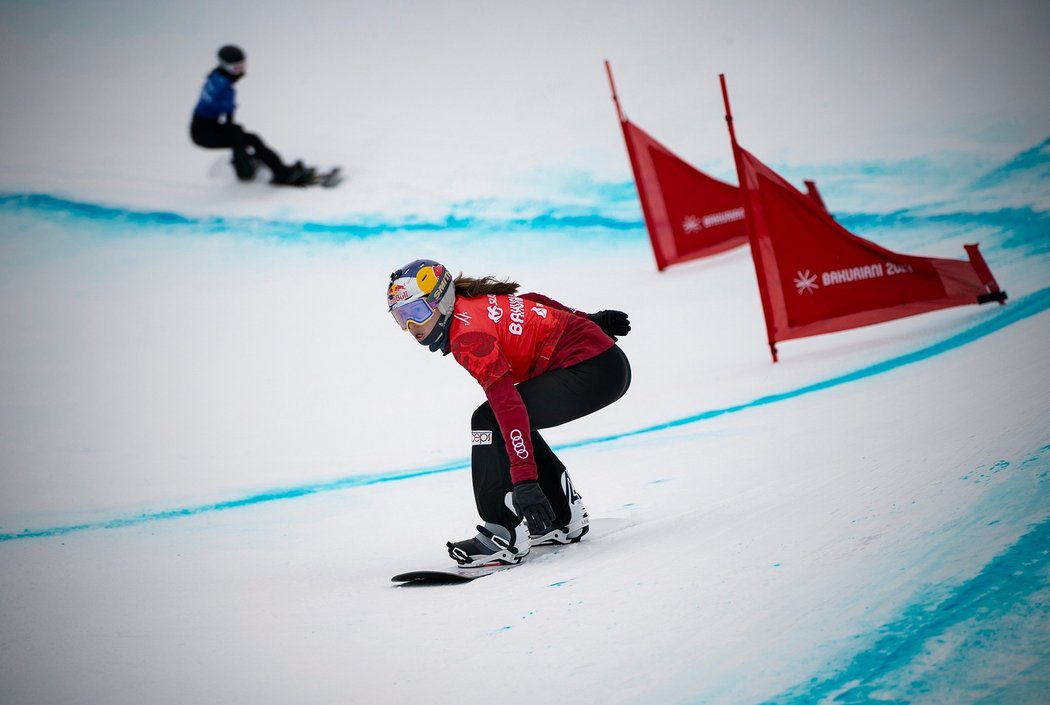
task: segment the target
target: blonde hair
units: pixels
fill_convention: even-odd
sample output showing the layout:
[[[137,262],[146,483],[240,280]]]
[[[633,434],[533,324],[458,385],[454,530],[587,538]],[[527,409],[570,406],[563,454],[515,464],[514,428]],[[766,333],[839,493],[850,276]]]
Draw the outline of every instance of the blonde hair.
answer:
[[[517,293],[519,289],[519,283],[498,279],[492,276],[487,276],[479,278],[466,277],[461,273],[454,279],[455,294],[458,296],[473,297],[490,294],[500,295]]]

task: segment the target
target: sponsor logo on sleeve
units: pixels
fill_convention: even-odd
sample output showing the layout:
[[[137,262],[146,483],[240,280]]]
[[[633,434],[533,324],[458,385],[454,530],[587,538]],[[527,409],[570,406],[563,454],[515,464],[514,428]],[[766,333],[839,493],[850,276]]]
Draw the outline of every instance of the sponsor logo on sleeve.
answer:
[[[513,429],[510,434],[510,437],[514,451],[518,458],[522,459],[526,459],[530,456],[526,448],[522,432],[518,429]]]

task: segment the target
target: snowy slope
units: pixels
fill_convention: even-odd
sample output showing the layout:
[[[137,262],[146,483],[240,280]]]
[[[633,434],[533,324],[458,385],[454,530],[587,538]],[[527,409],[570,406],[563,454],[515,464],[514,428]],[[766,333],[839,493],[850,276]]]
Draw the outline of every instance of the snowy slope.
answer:
[[[761,3],[539,3],[480,7],[472,3],[130,3],[3,5],[0,12],[0,556],[0,703],[401,703],[405,702],[802,703],[816,702],[1043,703],[1050,684],[1048,525],[1050,462],[1050,266],[1045,78],[1047,11],[1039,2],[980,7]],[[629,310],[635,330],[621,342],[635,374],[629,395],[609,409],[545,434],[560,450],[596,524],[590,540],[490,578],[450,589],[402,589],[388,582],[394,572],[442,563],[444,541],[469,536],[477,520],[469,485],[467,423],[483,394],[463,370],[415,345],[392,324],[379,296],[390,269],[423,255],[468,273],[506,276],[576,307]],[[795,181],[813,177],[845,226],[894,250],[957,258],[976,240],[1011,299],[1006,305],[961,308],[781,345],[781,363],[770,363],[752,265],[746,249],[656,273],[600,62],[610,57],[628,115],[699,167],[733,180],[716,74],[727,72],[740,142]],[[284,191],[210,175],[218,155],[192,148],[184,131],[212,51],[226,40],[245,45],[250,74],[239,87],[241,119],[289,155],[344,164],[351,179],[337,190]]]

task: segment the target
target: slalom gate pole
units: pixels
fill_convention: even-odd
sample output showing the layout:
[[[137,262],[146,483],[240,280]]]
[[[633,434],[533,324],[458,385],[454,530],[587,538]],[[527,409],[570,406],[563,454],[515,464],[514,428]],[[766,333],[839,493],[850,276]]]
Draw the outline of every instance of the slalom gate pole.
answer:
[[[612,74],[609,60],[604,60],[604,64],[612,93],[612,99],[616,108],[619,119],[621,123],[626,121],[626,118],[623,112],[619,101]]]
[[[724,74],[719,74],[720,83],[725,107],[725,117],[729,131],[738,178],[738,185],[742,197],[750,243],[752,258],[755,266],[756,274],[767,332],[767,338],[773,362],[778,362],[778,356],[771,318],[771,301],[762,265],[760,248],[756,246],[756,238],[754,234],[754,216],[751,210],[750,199],[745,193],[746,186],[744,182],[740,148],[736,139],[726,82]]]
[[[727,89],[727,86],[724,74],[719,74],[720,84],[724,102],[725,110],[725,116],[732,145],[734,149],[734,158],[736,155],[737,142],[734,128],[733,121]]]

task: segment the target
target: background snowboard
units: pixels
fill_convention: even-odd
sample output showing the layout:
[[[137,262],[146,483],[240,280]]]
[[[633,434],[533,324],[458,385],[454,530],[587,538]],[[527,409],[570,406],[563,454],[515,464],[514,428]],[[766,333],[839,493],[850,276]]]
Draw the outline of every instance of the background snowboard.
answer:
[[[272,178],[272,172],[263,164],[259,163],[253,178],[244,180],[238,178],[233,165],[231,155],[228,150],[223,150],[222,154],[212,164],[207,173],[209,178],[219,180],[243,183],[258,183],[269,185]],[[315,181],[305,186],[319,186],[330,188],[337,186],[344,180],[344,175],[340,166],[323,169],[315,167],[317,175]]]

